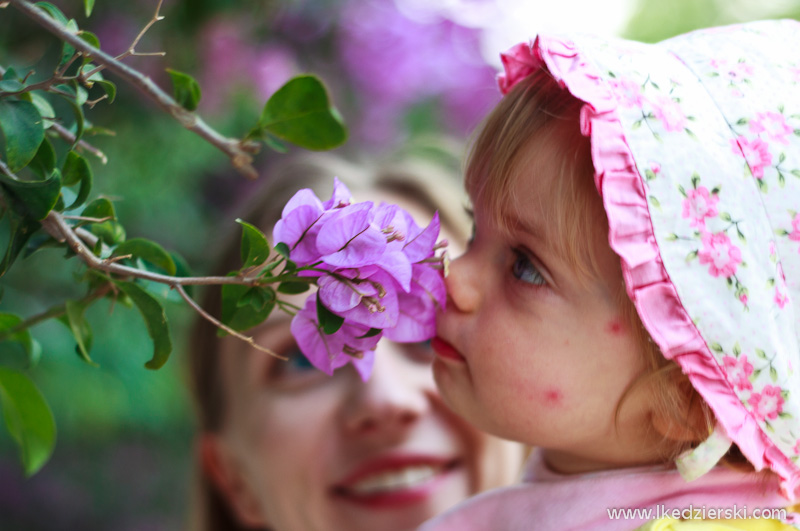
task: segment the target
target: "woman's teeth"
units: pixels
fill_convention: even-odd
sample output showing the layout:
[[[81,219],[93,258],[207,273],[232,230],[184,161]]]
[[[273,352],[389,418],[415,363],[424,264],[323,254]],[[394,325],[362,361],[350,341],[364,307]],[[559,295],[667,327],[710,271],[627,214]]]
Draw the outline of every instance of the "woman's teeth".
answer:
[[[442,468],[425,465],[421,466],[413,466],[402,469],[382,473],[365,478],[346,489],[352,493],[362,495],[382,493],[392,491],[412,488],[432,479]]]

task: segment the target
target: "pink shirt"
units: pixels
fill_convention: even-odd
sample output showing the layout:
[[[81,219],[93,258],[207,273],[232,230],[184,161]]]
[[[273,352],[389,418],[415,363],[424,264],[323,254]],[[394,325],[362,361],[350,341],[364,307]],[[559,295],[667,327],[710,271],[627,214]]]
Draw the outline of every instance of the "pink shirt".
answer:
[[[739,510],[732,517],[751,517],[754,509],[786,507],[790,503],[779,494],[777,477],[744,473],[718,466],[704,476],[690,483],[685,482],[675,469],[663,465],[612,470],[580,475],[562,475],[547,469],[539,452],[534,452],[526,466],[526,472],[521,484],[490,491],[474,497],[422,525],[418,531],[468,531],[475,530],[508,531],[631,530],[649,520],[672,515],[663,513],[675,509],[724,509]],[[650,509],[652,513],[613,518],[610,512],[615,509]]]

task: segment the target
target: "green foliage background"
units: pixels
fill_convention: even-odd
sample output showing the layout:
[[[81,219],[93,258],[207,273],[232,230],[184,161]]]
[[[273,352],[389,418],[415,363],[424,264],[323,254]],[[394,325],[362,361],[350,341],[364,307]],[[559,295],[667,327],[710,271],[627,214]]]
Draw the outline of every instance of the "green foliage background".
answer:
[[[56,418],[59,439],[53,459],[39,474],[25,481],[9,436],[0,429],[0,526],[3,530],[142,529],[179,529],[183,522],[190,481],[192,414],[183,380],[186,326],[193,316],[182,303],[167,306],[176,352],[163,369],[155,372],[142,368],[153,351],[140,317],[132,310],[120,306],[111,313],[108,301],[92,306],[89,318],[97,324],[92,355],[99,369],[79,361],[72,336],[62,324],[50,321],[33,329],[45,353],[32,376],[50,402]],[[232,204],[254,187],[232,171],[228,159],[162,114],[120,82],[117,102],[109,107],[102,102],[87,118],[116,130],[116,137],[97,137],[90,139],[113,161],[105,167],[92,159],[95,176],[94,193],[123,198],[115,206],[130,236],[151,238],[183,255],[196,269],[207,272],[222,225],[233,225]],[[175,0],[164,5],[165,20],[152,28],[139,47],[146,50],[169,50],[167,58],[132,58],[130,64],[154,73],[162,86],[170,86],[162,70],[168,66],[191,74],[201,66],[196,40],[202,22],[237,11],[248,11],[254,17],[269,18],[281,2],[218,0]],[[651,42],[696,28],[767,17],[800,17],[800,0],[773,2],[706,0],[641,0],[623,36]],[[82,294],[66,282],[78,269],[77,261],[65,271],[61,252],[44,250],[20,262],[0,282],[3,290],[0,311],[32,316],[56,302]],[[58,41],[45,35],[12,9],[0,9],[0,58],[13,57],[18,71],[25,72],[39,57],[58,54]],[[229,101],[225,112],[212,116],[211,124],[221,132],[232,135],[245,131],[263,104],[244,91]],[[92,20],[129,19],[141,25],[152,16],[154,1],[109,2],[98,0]],[[0,358],[5,365],[24,365],[24,354],[17,346],[1,343]],[[83,26],[82,1],[66,0],[55,3]],[[302,50],[311,65],[325,63],[325,51]],[[322,16],[331,2],[318,2]],[[343,151],[356,152],[359,146],[349,146]],[[266,154],[266,168],[275,154]]]

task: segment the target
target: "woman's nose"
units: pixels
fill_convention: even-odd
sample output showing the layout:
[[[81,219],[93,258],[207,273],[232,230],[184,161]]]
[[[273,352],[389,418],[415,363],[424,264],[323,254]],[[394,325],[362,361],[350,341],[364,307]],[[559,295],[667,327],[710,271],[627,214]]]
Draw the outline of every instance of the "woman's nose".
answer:
[[[449,266],[449,271],[445,281],[448,297],[448,310],[455,310],[462,313],[471,313],[477,310],[481,302],[480,283],[480,277],[475,265],[469,258],[469,252],[451,262]]]
[[[399,346],[383,339],[376,350],[373,371],[368,381],[354,383],[345,407],[345,428],[350,434],[365,435],[383,435],[391,437],[400,436],[430,410],[430,394],[435,392],[429,366],[417,363],[407,359]]]

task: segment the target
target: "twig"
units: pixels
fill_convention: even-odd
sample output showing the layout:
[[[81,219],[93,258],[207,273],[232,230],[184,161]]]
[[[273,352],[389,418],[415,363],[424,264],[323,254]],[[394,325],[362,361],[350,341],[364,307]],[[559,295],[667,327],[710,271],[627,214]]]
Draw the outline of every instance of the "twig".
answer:
[[[66,304],[61,304],[52,307],[41,313],[30,317],[22,321],[16,325],[6,330],[0,332],[0,342],[15,334],[34,326],[39,323],[52,318],[57,318],[66,313]],[[80,303],[88,303],[105,296],[108,292],[112,290],[112,285],[109,283],[90,293],[78,301]]]
[[[200,116],[181,107],[176,101],[157,86],[149,77],[89,44],[37,7],[24,0],[9,0],[10,4],[48,31],[101,64],[132,85],[170,114],[185,128],[197,134],[202,138],[228,155],[231,159],[234,168],[247,177],[253,179],[259,175],[252,164],[253,160],[252,154],[256,153],[259,147],[257,143],[244,141],[223,136],[204,122]]]
[[[51,126],[50,129],[68,143],[75,144],[75,135],[73,134],[59,123],[54,122]],[[77,147],[85,150],[91,153],[98,158],[99,158],[102,164],[106,164],[108,160],[105,154],[100,150],[82,139],[77,142]]]
[[[63,219],[70,220],[85,221],[95,223],[100,223],[114,219],[110,216],[102,218],[91,217],[74,215],[62,215]]]
[[[69,225],[61,214],[52,210],[41,222],[44,229],[58,241],[65,241],[74,252],[91,268],[126,277],[133,277],[165,284],[171,287],[191,285],[216,285],[231,284],[255,286],[262,284],[262,279],[231,276],[184,277],[164,275],[126,266],[95,256],[87,246],[86,242],[79,238],[75,231],[80,231],[84,234],[91,234],[81,229],[74,229]],[[0,161],[0,169],[5,164]]]
[[[165,55],[165,52],[143,53],[137,53],[134,49],[144,35],[154,23],[164,19],[164,17],[159,14],[163,1],[164,0],[159,0],[156,9],[156,11],[153,17],[139,33],[127,51],[119,56],[118,60],[128,56],[145,55]]]
[[[257,350],[264,352],[284,361],[289,359],[278,354],[271,350],[256,343],[253,338],[242,334],[225,325],[207,312],[200,306],[187,294],[182,286],[178,285],[175,288],[183,299],[196,311],[203,317],[219,328],[243,341],[247,343]]]

